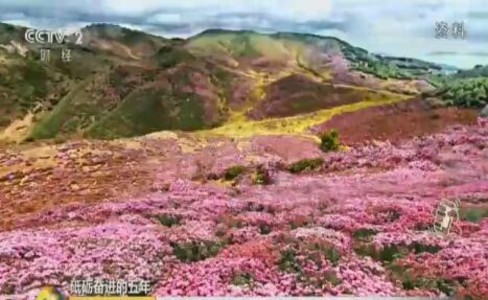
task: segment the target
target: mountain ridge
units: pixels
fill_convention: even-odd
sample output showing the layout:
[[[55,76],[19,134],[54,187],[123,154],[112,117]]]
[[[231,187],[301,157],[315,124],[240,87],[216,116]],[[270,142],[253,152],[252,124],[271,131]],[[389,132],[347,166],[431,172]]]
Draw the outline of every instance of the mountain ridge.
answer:
[[[211,130],[223,125],[239,128],[243,123],[267,119],[279,124],[280,119],[333,109],[361,102],[366,106],[380,104],[393,97],[399,101],[436,89],[430,82],[444,76],[440,65],[415,59],[377,55],[334,37],[289,32],[263,33],[247,30],[208,29],[187,39],[170,39],[108,23],[96,23],[83,27],[83,45],[72,45],[72,62],[64,62],[58,57],[47,63],[39,61],[39,46],[27,44],[21,40],[10,39],[26,28],[7,24],[0,25],[0,40],[4,46],[0,53],[0,72],[6,75],[0,88],[0,95],[8,100],[0,109],[5,113],[0,125],[11,134],[16,142],[62,137],[115,138],[142,135],[161,130]],[[15,131],[11,125],[32,114],[32,124]],[[60,51],[60,47],[53,47],[53,51]],[[291,128],[283,128],[283,132],[289,132]],[[26,54],[20,56],[20,47]]]

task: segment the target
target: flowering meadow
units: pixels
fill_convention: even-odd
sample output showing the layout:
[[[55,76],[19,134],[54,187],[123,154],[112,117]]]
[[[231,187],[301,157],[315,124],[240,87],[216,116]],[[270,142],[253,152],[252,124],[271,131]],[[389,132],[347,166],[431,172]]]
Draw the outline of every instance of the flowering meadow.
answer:
[[[153,286],[152,294],[160,296],[317,296],[324,295],[435,296],[452,295],[466,299],[488,299],[488,124],[480,122],[478,126],[452,128],[440,134],[414,139],[395,145],[385,142],[371,143],[360,147],[327,154],[315,152],[314,162],[302,160],[295,164],[277,155],[269,155],[246,160],[246,156],[230,158],[222,157],[220,170],[200,170],[201,180],[185,178],[166,178],[167,171],[161,166],[156,184],[164,187],[145,191],[140,195],[120,198],[98,203],[78,202],[24,215],[17,220],[18,228],[0,232],[0,294],[34,295],[43,285],[52,284],[69,293],[70,282],[74,279],[96,278],[150,281]],[[437,205],[444,199],[460,199],[460,217],[450,234],[435,233],[431,230]]]

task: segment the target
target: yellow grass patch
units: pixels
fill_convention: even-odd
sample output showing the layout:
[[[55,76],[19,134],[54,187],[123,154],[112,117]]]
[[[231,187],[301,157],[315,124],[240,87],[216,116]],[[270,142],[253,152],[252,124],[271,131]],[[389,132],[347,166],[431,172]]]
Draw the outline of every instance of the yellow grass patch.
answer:
[[[256,121],[233,120],[221,127],[210,130],[201,131],[200,134],[207,135],[211,134],[233,137],[245,138],[257,135],[297,135],[314,138],[316,140],[317,138],[307,132],[309,128],[322,123],[337,115],[356,111],[370,107],[388,104],[392,104],[398,102],[408,99],[408,96],[405,96],[386,92],[382,93],[389,96],[379,100],[364,101],[360,102],[319,111],[312,113],[297,116]]]
[[[33,113],[29,113],[22,119],[16,120],[11,123],[8,127],[3,130],[3,132],[0,132],[0,141],[8,143],[20,143],[29,135],[32,128],[34,124],[34,120],[35,116]]]

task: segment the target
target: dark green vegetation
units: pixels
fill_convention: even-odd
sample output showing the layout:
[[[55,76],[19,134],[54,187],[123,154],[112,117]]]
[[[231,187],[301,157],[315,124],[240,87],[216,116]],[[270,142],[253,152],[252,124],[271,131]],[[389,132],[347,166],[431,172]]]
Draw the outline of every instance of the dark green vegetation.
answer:
[[[320,135],[320,141],[321,139],[320,145],[320,149],[325,152],[337,151],[340,147],[340,143],[339,136],[338,132],[335,130],[330,130],[329,132],[325,132]]]
[[[407,269],[400,266],[394,265],[389,266],[388,269],[390,273],[392,278],[400,282],[403,289],[408,290],[423,289],[434,290],[438,290],[448,296],[453,296],[455,293],[457,288],[460,284],[453,280],[441,278],[433,278],[422,276],[416,275]]]
[[[333,247],[328,245],[324,245],[319,243],[311,243],[313,244],[309,245],[310,250],[315,251],[317,251],[323,255],[330,262],[331,262],[333,266],[337,266],[341,258],[341,255],[339,251],[338,251]]]
[[[352,62],[353,69],[359,71],[376,76],[381,79],[395,78],[396,79],[406,79],[423,78],[435,74],[442,74],[442,67],[433,63],[423,61],[416,59],[410,58],[394,57],[372,54],[363,49],[355,47],[344,47],[343,50],[347,59]]]
[[[259,226],[259,230],[260,234],[265,235],[266,235],[272,232],[272,228],[268,225],[264,224],[262,224]]]
[[[193,61],[197,59],[187,51],[186,51],[181,48],[173,46],[168,45],[163,47],[156,53],[156,58],[160,67],[165,68],[171,68],[176,66],[181,63]]]
[[[299,161],[292,164],[288,167],[288,171],[292,173],[300,173],[306,171],[311,171],[315,170],[319,168],[324,164],[324,160],[321,158],[317,158],[315,159],[304,159]]]
[[[68,78],[62,74],[54,72],[32,57],[27,57],[24,59],[20,59],[13,57],[8,65],[0,65],[0,94],[2,94],[2,101],[0,105],[0,122],[0,126],[6,126],[14,119],[23,117],[29,111],[41,108],[43,106],[55,106],[58,102],[57,97],[62,96],[70,89],[66,84]]]
[[[238,273],[233,277],[231,282],[233,285],[242,286],[251,286],[253,283],[254,279],[252,274],[250,273]]]
[[[406,267],[402,264],[398,262],[403,258],[410,254],[416,255],[420,255],[424,253],[428,253],[435,254],[443,249],[439,246],[423,244],[419,242],[415,242],[411,244],[407,245],[402,244],[398,245],[390,245],[379,249],[373,246],[369,237],[377,233],[373,230],[361,229],[352,234],[355,239],[355,251],[358,255],[371,257],[375,260],[382,262],[386,267],[387,272],[392,279],[400,284],[401,288],[408,290],[423,289],[438,290],[446,295],[450,296],[454,295],[461,283],[447,278],[428,277],[418,272],[413,272],[411,268]]]
[[[478,77],[473,78],[455,79],[448,81],[439,89],[434,94],[434,96],[441,98],[447,106],[455,106],[481,108],[488,104],[488,78]]]
[[[180,225],[181,219],[181,217],[179,216],[167,214],[165,214],[156,217],[159,222],[160,223],[164,226],[169,227]]]
[[[176,244],[176,243],[172,245],[173,249],[173,254],[180,260],[184,262],[194,262],[203,260],[217,255],[223,246],[218,243],[209,241],[204,241],[200,242],[192,242],[180,244]]]
[[[226,170],[224,174],[224,179],[229,181],[234,180],[236,179],[246,171],[246,167],[238,165],[234,166],[233,166]]]
[[[393,245],[386,246],[380,249],[375,248],[369,241],[362,238],[355,238],[358,242],[355,247],[355,251],[358,255],[365,256],[369,256],[378,261],[383,262],[390,263],[394,261],[399,258],[403,257],[410,253],[418,254],[427,252],[428,253],[436,253],[442,250],[440,247],[431,245],[425,245],[421,243],[415,242],[408,245]]]
[[[372,229],[362,228],[364,229],[359,229],[355,231],[352,235],[354,239],[362,241],[369,241],[373,236],[377,234],[377,231],[373,229]]]
[[[19,27],[4,23],[0,23],[0,44],[9,44],[11,40],[19,40],[24,38],[24,31],[19,28]]]
[[[432,76],[428,79],[438,88],[433,92],[426,93],[426,96],[441,99],[444,104],[450,106],[455,106],[473,108],[481,108],[488,104],[488,66],[477,65],[473,69],[463,70],[459,70],[455,73],[447,76]]]
[[[323,287],[324,285],[335,286],[342,282],[337,276],[336,272],[331,267],[337,266],[341,258],[341,255],[333,246],[315,242],[309,243],[301,241],[292,242],[294,247],[281,251],[281,254],[277,264],[280,270],[286,272],[295,274],[298,280],[319,287]],[[312,263],[317,266],[316,272],[320,272],[320,279],[317,280],[317,274],[313,271],[304,267],[302,265]]]
[[[480,208],[461,209],[460,212],[460,216],[461,220],[467,221],[475,223],[481,222],[484,218],[488,218],[488,208],[484,208],[478,207]]]
[[[155,88],[149,88],[144,90],[138,90],[130,94],[114,111],[88,130],[88,134],[93,137],[104,138],[128,137],[133,136],[142,135],[163,129],[176,130],[195,130],[204,128],[205,124],[203,119],[204,113],[203,105],[195,95],[191,93],[171,94],[165,94],[165,92]],[[178,114],[173,114],[176,110]]]
[[[289,272],[293,272],[298,273],[296,272],[301,272],[301,267],[298,262],[296,256],[297,256],[296,251],[292,249],[289,249],[282,252],[281,251],[281,255],[280,259],[278,263],[280,270]]]

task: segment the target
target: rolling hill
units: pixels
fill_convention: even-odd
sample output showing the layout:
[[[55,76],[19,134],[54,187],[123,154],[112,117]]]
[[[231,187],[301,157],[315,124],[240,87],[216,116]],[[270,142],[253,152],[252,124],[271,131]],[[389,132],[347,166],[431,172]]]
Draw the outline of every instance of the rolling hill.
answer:
[[[390,57],[372,54],[336,38],[294,33],[263,34],[250,31],[208,30],[186,40],[164,38],[110,24],[94,24],[83,28],[83,45],[71,45],[73,59],[69,62],[63,62],[60,57],[61,45],[52,47],[53,57],[48,64],[39,60],[39,47],[23,43],[23,28],[0,23],[0,95],[2,99],[0,106],[0,139],[4,141],[25,141],[69,137],[82,137],[107,139],[142,135],[161,130],[197,131],[224,128],[242,128],[246,123],[261,124],[265,118],[284,124],[282,118],[294,118],[336,108],[350,110],[403,100],[435,88],[427,81],[433,76],[442,77],[443,66],[412,59]],[[294,131],[289,125],[281,125],[283,132]],[[300,129],[316,125],[301,122]]]

